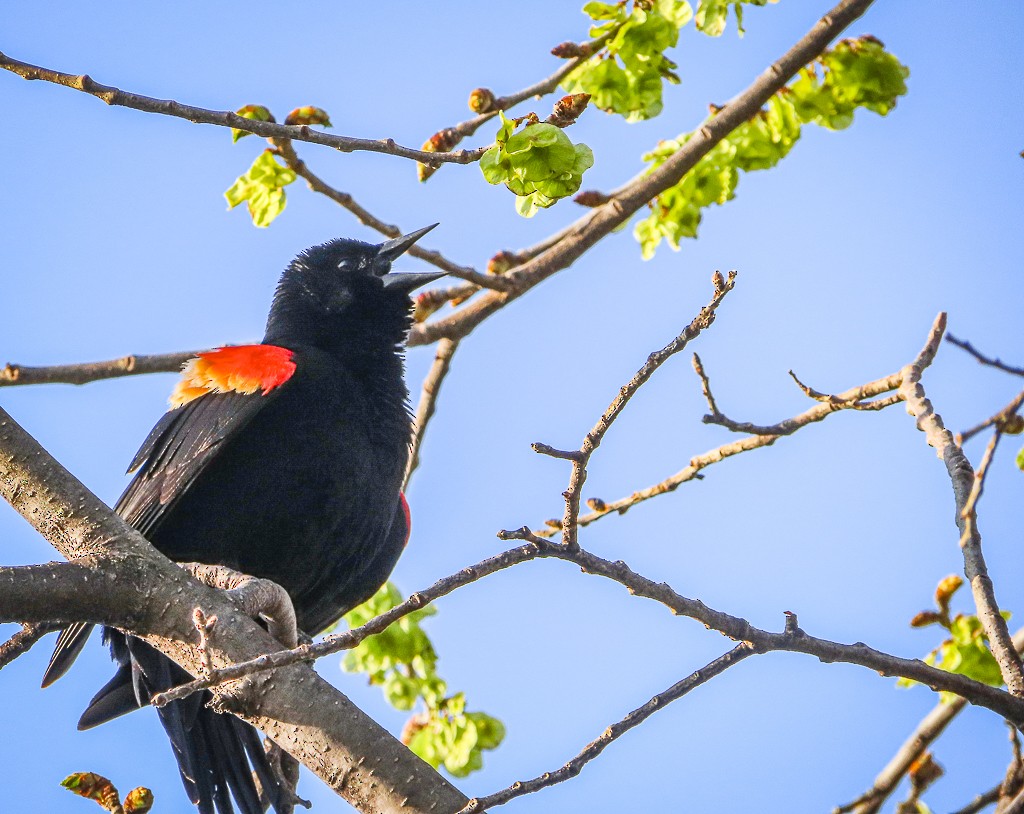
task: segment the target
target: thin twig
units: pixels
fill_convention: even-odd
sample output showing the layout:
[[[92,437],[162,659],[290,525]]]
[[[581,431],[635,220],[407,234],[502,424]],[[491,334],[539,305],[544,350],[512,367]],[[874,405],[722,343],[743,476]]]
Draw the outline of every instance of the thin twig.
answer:
[[[951,813],[953,814],[977,814],[988,806],[998,802],[1002,786],[1001,782],[987,791],[977,796],[969,803],[961,808]]]
[[[927,443],[935,449],[945,465],[952,484],[956,509],[956,523],[960,533],[960,546],[963,554],[965,574],[970,582],[978,616],[1009,691],[1016,697],[1024,697],[1024,667],[1013,645],[1005,620],[1001,614],[984,558],[975,514],[971,510],[971,496],[977,492],[972,503],[977,501],[981,486],[973,468],[925,394],[920,382],[923,366],[918,361],[903,368],[899,391],[906,403],[908,413],[915,418],[917,427],[925,433]],[[1023,391],[1011,406],[1013,416],[1024,401]]]
[[[994,358],[986,356],[972,346],[970,342],[959,339],[948,333],[945,340],[962,349],[971,355],[981,364],[993,367],[1008,373],[1019,376],[1024,376],[1024,368],[1010,365],[1001,361],[998,357]]]
[[[1020,432],[1021,420],[1016,417],[1021,405],[1021,401],[1024,397],[1024,391],[1005,407],[989,418],[974,427],[955,436],[956,443],[961,446],[968,440],[990,426],[995,426],[1002,432]],[[1010,428],[1012,423],[1017,423],[1017,428]]]
[[[714,322],[717,308],[735,285],[736,271],[730,271],[727,280],[717,270],[713,276],[714,294],[712,299],[675,339],[663,348],[650,354],[646,362],[619,392],[591,430],[586,435],[576,455],[572,457],[573,465],[567,490],[563,493],[565,500],[565,510],[561,527],[563,545],[573,551],[578,545],[579,515],[582,489],[587,477],[587,466],[592,455],[601,443],[612,424],[638,390],[668,358],[684,349],[688,343]]]
[[[570,779],[578,775],[586,764],[600,755],[606,747],[623,734],[641,723],[657,711],[720,674],[733,665],[758,652],[750,643],[743,642],[650,700],[608,728],[571,760],[556,771],[543,774],[530,780],[517,782],[505,790],[479,798],[474,798],[456,814],[473,814],[507,803],[514,799]]]
[[[705,417],[705,421],[757,434],[723,445],[690,459],[688,466],[660,482],[615,501],[601,501],[600,508],[578,517],[576,525],[583,527],[613,514],[623,514],[634,506],[655,497],[675,491],[683,483],[700,478],[702,470],[735,455],[755,449],[770,446],[777,440],[813,423],[819,422],[841,409],[866,409],[869,405],[879,410],[903,400],[899,394],[871,401],[866,400],[897,389],[901,382],[902,369],[896,373],[855,387],[833,396],[829,401],[820,402],[802,413],[771,426],[764,426],[732,422],[721,414]],[[930,363],[941,340],[944,315],[940,314],[934,322],[926,342],[918,358],[924,365]],[[536,531],[537,536],[549,537],[564,529],[560,527]],[[698,372],[704,390],[709,393],[709,384],[702,365]]]
[[[56,629],[53,625],[41,623],[22,623],[22,629],[13,635],[5,642],[0,645],[0,669],[28,651],[35,643],[48,633]]]
[[[498,115],[499,111],[505,111],[533,97],[541,97],[555,91],[562,80],[580,65],[598,52],[615,32],[610,32],[593,40],[578,44],[580,55],[566,61],[549,76],[517,92],[496,98],[492,101],[490,109],[470,119],[438,131],[437,136],[451,149],[464,138],[474,134],[478,128],[491,119]]]
[[[190,351],[151,355],[130,355],[107,361],[32,367],[9,363],[0,370],[0,387],[48,383],[83,384],[98,380],[151,373],[179,371],[183,365],[201,351]]]
[[[363,224],[390,238],[400,237],[404,232],[397,226],[380,220],[357,202],[351,194],[343,192],[331,186],[311,171],[303,160],[299,158],[290,139],[271,139],[277,153],[296,174],[305,179],[311,190],[324,195],[350,212]],[[405,253],[423,260],[454,276],[472,283],[477,286],[497,290],[505,290],[509,286],[503,278],[481,273],[472,268],[456,264],[437,251],[414,245]]]
[[[423,383],[420,399],[416,411],[408,466],[402,488],[406,489],[413,473],[419,465],[422,442],[429,422],[434,414],[442,383],[449,372],[453,355],[458,347],[458,340],[441,339],[438,343],[435,359]]]
[[[197,124],[211,124],[240,130],[267,138],[286,138],[323,145],[343,152],[366,151],[391,155],[435,166],[445,163],[469,164],[480,159],[487,147],[449,152],[427,152],[398,145],[391,138],[375,140],[328,134],[321,131],[310,129],[308,125],[287,125],[245,118],[231,111],[217,111],[183,104],[173,100],[161,100],[122,90],[116,87],[99,84],[86,74],[78,75],[66,73],[18,61],[0,52],[0,67],[29,80],[43,80],[97,97],[109,105],[122,106],[145,112],[181,118]]]

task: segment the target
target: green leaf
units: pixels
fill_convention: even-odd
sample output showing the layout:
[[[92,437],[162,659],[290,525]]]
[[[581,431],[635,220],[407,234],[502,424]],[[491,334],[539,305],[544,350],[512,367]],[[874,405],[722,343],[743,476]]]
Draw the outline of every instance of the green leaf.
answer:
[[[273,122],[274,118],[269,109],[261,105],[246,105],[236,111],[236,114],[247,119],[259,121],[268,121]],[[252,135],[250,132],[233,128],[231,130],[233,143],[246,136]]]
[[[897,97],[906,93],[905,79],[910,72],[873,37],[843,41],[820,58],[818,68],[804,68],[795,81],[772,97],[760,112],[731,133],[697,163],[679,183],[659,195],[650,205],[650,214],[634,226],[634,235],[640,244],[643,258],[649,259],[663,240],[676,250],[683,238],[696,238],[704,209],[714,204],[720,205],[734,197],[740,173],[772,168],[787,155],[800,138],[803,125],[812,123],[832,129],[841,129],[851,124],[855,110],[862,107],[885,116],[896,104]],[[675,140],[661,142],[655,150],[643,157],[649,164],[648,172],[657,169],[692,137],[686,133]],[[698,21],[711,26],[709,15],[723,14],[734,0],[709,0],[698,7]]]
[[[387,701],[396,708],[409,711],[421,703],[424,711],[414,714],[403,733],[403,739],[412,751],[436,768],[442,766],[454,776],[462,777],[482,767],[482,750],[497,748],[504,736],[504,727],[500,721],[482,712],[467,712],[465,694],[460,692],[449,695],[446,682],[436,673],[437,655],[419,623],[436,610],[429,605],[402,618],[377,635],[367,638],[346,654],[341,665],[347,672],[365,672],[372,684],[380,685]],[[402,603],[402,595],[389,582],[365,603],[344,616],[350,627],[357,627]]]
[[[693,17],[692,8],[685,0],[658,0],[647,4],[634,3],[632,11],[627,14],[625,3],[614,6],[601,3],[589,3],[583,10],[594,19],[607,20],[603,25],[591,29],[591,36],[612,35],[604,49],[581,64],[561,82],[568,93],[589,93],[593,104],[607,112],[622,115],[630,122],[652,118],[662,111],[662,81],[679,82],[673,71],[676,65],[662,53],[677,44],[680,28]]]
[[[585,144],[574,145],[560,128],[544,123],[527,123],[522,130],[515,132],[516,122],[501,115],[502,124],[496,137],[496,144],[485,153],[480,162],[480,170],[490,184],[502,183],[517,196],[516,207],[519,214],[529,218],[540,208],[550,207],[560,199],[579,191],[583,173],[593,165],[593,153]]]
[[[1024,448],[1023,446],[1017,454],[1016,459],[1016,464],[1018,468],[1024,471]]]
[[[296,175],[292,170],[279,164],[271,150],[265,150],[260,154],[246,173],[238,178],[232,186],[224,193],[230,210],[245,201],[254,225],[258,227],[266,227],[282,212],[286,204],[286,197],[283,187],[295,181]]]

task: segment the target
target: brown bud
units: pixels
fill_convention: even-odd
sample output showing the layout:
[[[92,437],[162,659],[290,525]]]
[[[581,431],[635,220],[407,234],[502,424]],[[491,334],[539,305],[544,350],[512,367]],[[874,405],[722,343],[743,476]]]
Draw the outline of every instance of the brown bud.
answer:
[[[320,108],[313,106],[304,106],[295,109],[290,112],[286,118],[284,123],[287,125],[321,125],[325,127],[332,127],[328,113]]]
[[[1016,435],[1024,432],[1024,416],[1018,415],[1014,415],[1008,417],[1000,423],[1001,428],[1004,433]]]
[[[963,585],[963,579],[957,575],[950,575],[941,580],[938,585],[935,592],[935,601],[938,608],[944,612],[948,612],[949,603],[953,595]]]
[[[915,760],[911,765],[908,772],[915,793],[919,794],[945,773],[941,765],[936,762],[930,752],[926,753]]]
[[[456,146],[461,139],[451,128],[434,133],[420,148],[425,152],[448,152]],[[438,168],[421,163],[417,165],[418,180],[424,183]]]
[[[403,727],[400,735],[400,739],[403,744],[408,746],[417,733],[428,725],[430,719],[428,713],[422,712],[415,714],[408,719]]]
[[[577,42],[567,41],[559,44],[551,49],[551,54],[557,58],[568,59],[578,57],[584,55],[584,51]]]
[[[123,808],[125,814],[147,814],[153,806],[153,795],[152,791],[144,787],[137,787],[129,792],[125,797]]]
[[[592,497],[587,499],[586,503],[590,509],[596,512],[603,512],[607,511],[607,504],[601,499],[596,497]]]
[[[471,111],[480,114],[490,111],[494,108],[496,100],[494,93],[489,88],[476,88],[470,93],[468,104]]]
[[[582,206],[589,207],[596,207],[602,205],[610,200],[610,196],[602,192],[595,190],[586,190],[579,193],[573,198],[574,202]]]
[[[544,521],[545,525],[553,529],[561,530],[563,526],[562,519],[548,519]]]
[[[910,622],[910,627],[919,628],[942,622],[942,616],[938,613],[934,611],[922,611],[915,615]]]
[[[447,301],[447,297],[439,296],[436,290],[429,290],[419,294],[415,297],[413,315],[414,322],[419,323],[424,322],[429,316],[435,312]]]
[[[586,108],[591,98],[590,94],[584,93],[565,95],[554,106],[552,114],[547,118],[546,122],[562,128],[567,127],[574,123]]]
[[[507,250],[502,250],[491,257],[487,264],[486,270],[488,274],[500,275],[505,273],[518,264],[514,253]]]

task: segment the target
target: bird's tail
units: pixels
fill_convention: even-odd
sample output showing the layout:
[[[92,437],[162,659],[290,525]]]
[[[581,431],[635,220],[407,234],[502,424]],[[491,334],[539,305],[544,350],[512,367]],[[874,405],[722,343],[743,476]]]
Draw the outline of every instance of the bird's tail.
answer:
[[[258,778],[266,803],[279,810],[282,796],[280,780],[269,764],[259,735],[252,726],[229,714],[220,714],[209,708],[210,692],[201,692],[158,708],[160,720],[170,740],[185,790],[201,814],[234,814],[232,796],[241,814],[264,814],[266,808],[253,778]],[[141,640],[108,628],[104,632],[104,640],[110,643],[112,656],[119,666],[114,676],[94,697],[80,719],[78,729],[88,729],[146,705],[153,696],[191,679],[187,673],[167,657]],[[62,633],[45,677],[50,683],[67,671],[88,635],[91,625],[83,631],[70,628]]]

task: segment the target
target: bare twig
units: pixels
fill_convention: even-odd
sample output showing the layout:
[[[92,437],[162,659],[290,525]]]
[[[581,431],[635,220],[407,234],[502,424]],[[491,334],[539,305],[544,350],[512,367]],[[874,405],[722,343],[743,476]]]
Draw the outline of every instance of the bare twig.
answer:
[[[0,645],[0,669],[28,651],[36,642],[48,633],[56,629],[53,625],[42,623],[23,623],[22,629],[5,642]]]
[[[562,80],[577,67],[599,51],[615,32],[610,33],[590,41],[578,44],[579,55],[564,62],[557,70],[547,77],[517,92],[503,96],[494,98],[489,109],[470,119],[438,131],[436,137],[450,149],[457,145],[462,139],[475,133],[478,128],[497,115],[499,111],[505,111],[531,98],[544,96],[555,91]]]
[[[1008,373],[1019,376],[1024,376],[1024,367],[1013,366],[1003,362],[998,358],[988,357],[973,347],[971,343],[967,341],[958,339],[949,333],[946,337],[946,341],[962,349],[971,355],[981,364],[993,367]]]
[[[951,813],[953,814],[977,814],[985,808],[995,803],[999,800],[1002,784],[1001,782],[987,791],[977,796],[969,803],[961,808]]]
[[[435,359],[423,383],[420,399],[416,411],[408,466],[403,485],[403,489],[408,487],[409,480],[419,464],[421,447],[427,426],[434,414],[442,383],[450,370],[452,358],[458,346],[458,340],[441,339],[438,343]]]
[[[478,160],[487,148],[449,152],[427,152],[398,145],[391,138],[375,140],[333,135],[310,129],[308,125],[285,125],[245,118],[230,111],[216,111],[183,104],[173,100],[161,100],[125,91],[115,87],[99,84],[86,74],[80,75],[70,74],[18,61],[0,52],[0,67],[29,80],[43,80],[95,96],[109,105],[123,106],[141,111],[185,119],[194,123],[216,125],[244,131],[267,138],[286,138],[323,145],[343,152],[366,151],[381,153],[414,160],[432,166],[448,163],[468,164]]]
[[[337,190],[311,171],[303,160],[299,158],[290,139],[276,138],[271,140],[278,154],[295,173],[306,180],[311,190],[324,195],[350,212],[363,224],[390,238],[399,237],[404,233],[398,226],[381,221],[357,202],[351,194]],[[504,290],[509,287],[504,278],[483,274],[472,268],[456,264],[437,251],[414,245],[405,253],[423,260],[445,271],[449,274],[472,283],[477,286],[497,290]]]
[[[960,543],[965,563],[965,574],[970,582],[979,618],[1008,689],[1015,697],[1024,697],[1024,668],[1011,640],[1005,620],[1000,613],[993,586],[984,558],[975,514],[971,509],[978,497],[970,498],[976,491],[979,496],[981,485],[969,461],[930,403],[920,382],[923,366],[921,358],[903,369],[899,391],[907,405],[907,411],[915,418],[917,427],[925,433],[927,443],[935,449],[945,465],[951,480],[956,508],[956,523],[961,534]],[[1024,399],[1023,392],[1016,401],[1016,409]]]
[[[108,361],[32,367],[8,363],[0,371],[0,387],[7,386],[53,383],[82,384],[103,379],[162,372],[175,372],[180,370],[183,364],[201,351],[189,351],[151,355],[130,355]]]
[[[1020,432],[1021,420],[1017,415],[1021,406],[1021,402],[1024,398],[1024,391],[1012,400],[1008,405],[992,416],[974,427],[959,434],[955,438],[956,443],[961,446],[968,440],[990,426],[994,426],[1001,432]],[[1017,427],[1011,427],[1013,423],[1017,423]]]
[[[735,285],[736,271],[730,271],[727,280],[717,270],[713,276],[714,294],[712,299],[675,339],[663,348],[650,354],[646,362],[622,388],[591,430],[586,435],[577,453],[572,456],[573,465],[567,490],[563,493],[565,500],[565,510],[561,528],[563,544],[571,551],[578,547],[578,523],[582,490],[587,477],[587,466],[592,455],[601,443],[606,433],[636,392],[668,358],[685,348],[688,343],[713,323],[718,306]],[[556,457],[570,457],[567,455],[556,455]],[[544,449],[552,455],[549,447]]]
[[[835,412],[844,409],[865,409],[869,406],[880,409],[899,402],[903,398],[898,394],[873,401],[866,400],[899,388],[903,369],[886,377],[854,387],[817,404],[802,413],[773,425],[766,426],[733,422],[717,411],[717,406],[711,406],[713,414],[703,418],[706,423],[720,424],[730,429],[757,434],[721,446],[690,459],[688,466],[660,482],[615,501],[601,502],[600,508],[578,517],[577,525],[582,527],[613,514],[622,514],[637,504],[658,496],[674,491],[683,483],[700,478],[703,469],[740,453],[771,445],[781,437],[792,434],[803,427],[823,420]],[[941,340],[945,314],[940,314],[934,322],[926,342],[917,358],[929,365]],[[710,396],[710,386],[702,364],[698,372],[706,398]],[[535,533],[542,537],[549,537],[563,529],[541,529]],[[715,405],[712,397],[708,405]]]
[[[527,781],[516,782],[509,788],[484,797],[472,799],[458,814],[474,814],[508,802],[516,798],[568,780],[578,775],[586,764],[597,757],[611,743],[626,732],[640,724],[654,713],[748,657],[758,652],[749,642],[744,642],[672,686],[606,729],[599,737],[590,743],[575,757],[556,771],[547,773]]]

